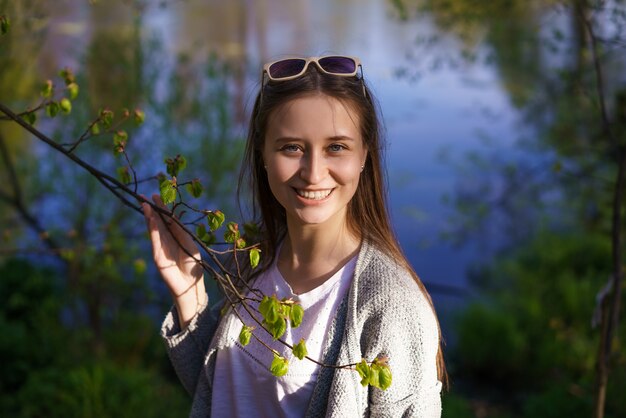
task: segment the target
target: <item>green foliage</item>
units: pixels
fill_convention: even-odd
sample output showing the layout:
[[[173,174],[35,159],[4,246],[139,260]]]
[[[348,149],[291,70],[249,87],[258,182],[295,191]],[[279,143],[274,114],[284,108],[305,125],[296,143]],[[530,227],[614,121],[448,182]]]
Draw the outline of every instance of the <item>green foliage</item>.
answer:
[[[282,357],[275,354],[272,362],[270,368],[271,373],[276,377],[280,377],[284,375],[288,372],[288,360]]]
[[[181,155],[177,155],[177,156],[173,158],[169,158],[165,159],[165,163],[167,168],[167,172],[170,176],[174,177],[178,176],[179,172],[186,168],[187,164],[187,161],[185,157]]]
[[[186,185],[186,189],[189,194],[196,198],[200,197],[202,195],[203,187],[199,179],[193,179],[190,183]]]
[[[159,188],[160,192],[160,196],[164,204],[167,205],[174,202],[176,199],[177,194],[176,187],[176,182],[174,179],[170,180],[166,179],[160,183]]]
[[[224,233],[224,239],[226,243],[230,243],[232,244],[239,240],[240,236],[239,227],[237,223],[232,221],[227,224],[227,229]]]
[[[298,343],[294,345],[292,351],[295,357],[296,357],[301,360],[305,358],[308,354],[308,351],[306,347],[304,339],[301,339]]]
[[[610,273],[610,244],[605,237],[596,235],[558,234],[543,232],[531,242],[483,271],[475,280],[487,294],[486,300],[469,305],[459,316],[457,323],[458,341],[451,357],[456,372],[468,385],[479,386],[486,382],[508,402],[520,402],[524,407],[524,417],[589,416],[593,397],[592,393],[597,347],[597,333],[589,329],[595,306],[593,297],[604,285]],[[618,347],[615,370],[623,369],[626,362],[626,349]],[[607,404],[607,416],[624,413],[624,407]],[[623,323],[619,333],[624,333],[626,329]],[[621,378],[612,374],[610,378]]]
[[[364,359],[356,365],[356,370],[361,378],[361,384],[364,386],[370,385],[385,391],[392,383],[392,377],[391,372],[387,363],[387,359],[383,358],[377,358],[370,364]]]
[[[240,342],[242,346],[247,346],[249,343],[252,335],[253,327],[248,327],[250,326],[243,325],[239,336],[239,342]]]
[[[62,112],[66,114],[67,114],[71,113],[72,105],[69,99],[64,97],[59,102],[59,107]]]
[[[297,304],[294,304],[291,308],[290,313],[290,317],[291,325],[293,328],[297,328],[302,322],[304,314],[304,310],[301,305]]]
[[[256,248],[254,248],[249,251],[250,264],[253,269],[257,267],[260,261],[260,250]]]
[[[225,220],[225,214],[218,210],[214,211],[209,211],[207,214],[208,223],[211,231],[215,231],[220,228],[223,223]]]

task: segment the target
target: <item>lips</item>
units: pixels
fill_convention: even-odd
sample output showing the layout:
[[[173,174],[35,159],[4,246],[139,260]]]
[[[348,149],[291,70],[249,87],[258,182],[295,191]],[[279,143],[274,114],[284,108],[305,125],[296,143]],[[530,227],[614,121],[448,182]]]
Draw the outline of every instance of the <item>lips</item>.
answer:
[[[296,192],[300,197],[311,200],[322,200],[329,196],[333,189],[319,190],[311,191],[309,190],[295,189]]]

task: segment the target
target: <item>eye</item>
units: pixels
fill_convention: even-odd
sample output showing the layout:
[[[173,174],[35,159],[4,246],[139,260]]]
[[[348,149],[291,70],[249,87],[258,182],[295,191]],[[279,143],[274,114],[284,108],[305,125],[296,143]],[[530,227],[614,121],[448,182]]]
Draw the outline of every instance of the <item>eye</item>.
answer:
[[[329,150],[332,152],[339,152],[348,148],[341,144],[332,144],[329,146]]]
[[[299,151],[300,149],[300,147],[298,145],[294,144],[286,144],[280,148],[280,151],[283,151],[289,153],[294,153]]]

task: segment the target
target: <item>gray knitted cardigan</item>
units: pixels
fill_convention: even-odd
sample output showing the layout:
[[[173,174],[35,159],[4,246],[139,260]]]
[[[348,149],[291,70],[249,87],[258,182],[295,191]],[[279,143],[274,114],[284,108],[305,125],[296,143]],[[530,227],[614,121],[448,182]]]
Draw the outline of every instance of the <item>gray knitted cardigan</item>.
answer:
[[[364,242],[359,253],[353,280],[347,295],[341,303],[328,334],[323,357],[325,363],[338,365],[358,363],[362,358],[370,361],[379,356],[387,356],[392,374],[392,384],[386,391],[362,386],[357,372],[353,370],[325,368],[321,370],[305,417],[441,417],[441,383],[437,380],[436,357],[439,344],[436,319],[426,298],[408,272],[379,250]],[[205,309],[197,314],[184,331],[180,331],[176,310],[172,309],[165,318],[161,332],[166,344],[169,356],[184,387],[194,397],[190,417],[209,417],[211,413],[211,399],[216,353],[226,342],[226,331],[231,321],[239,321],[230,311],[221,320],[215,310]]]

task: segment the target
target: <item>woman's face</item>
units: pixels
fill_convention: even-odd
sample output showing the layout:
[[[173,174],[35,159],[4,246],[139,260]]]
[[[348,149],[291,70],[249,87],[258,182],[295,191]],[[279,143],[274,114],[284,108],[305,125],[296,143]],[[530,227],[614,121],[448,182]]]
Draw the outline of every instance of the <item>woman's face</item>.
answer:
[[[341,226],[345,223],[348,203],[354,195],[358,185],[362,167],[365,162],[367,153],[360,131],[358,114],[351,107],[334,98],[321,94],[306,96],[294,99],[277,108],[270,116],[264,142],[263,155],[270,187],[274,196],[286,211],[288,224]]]

